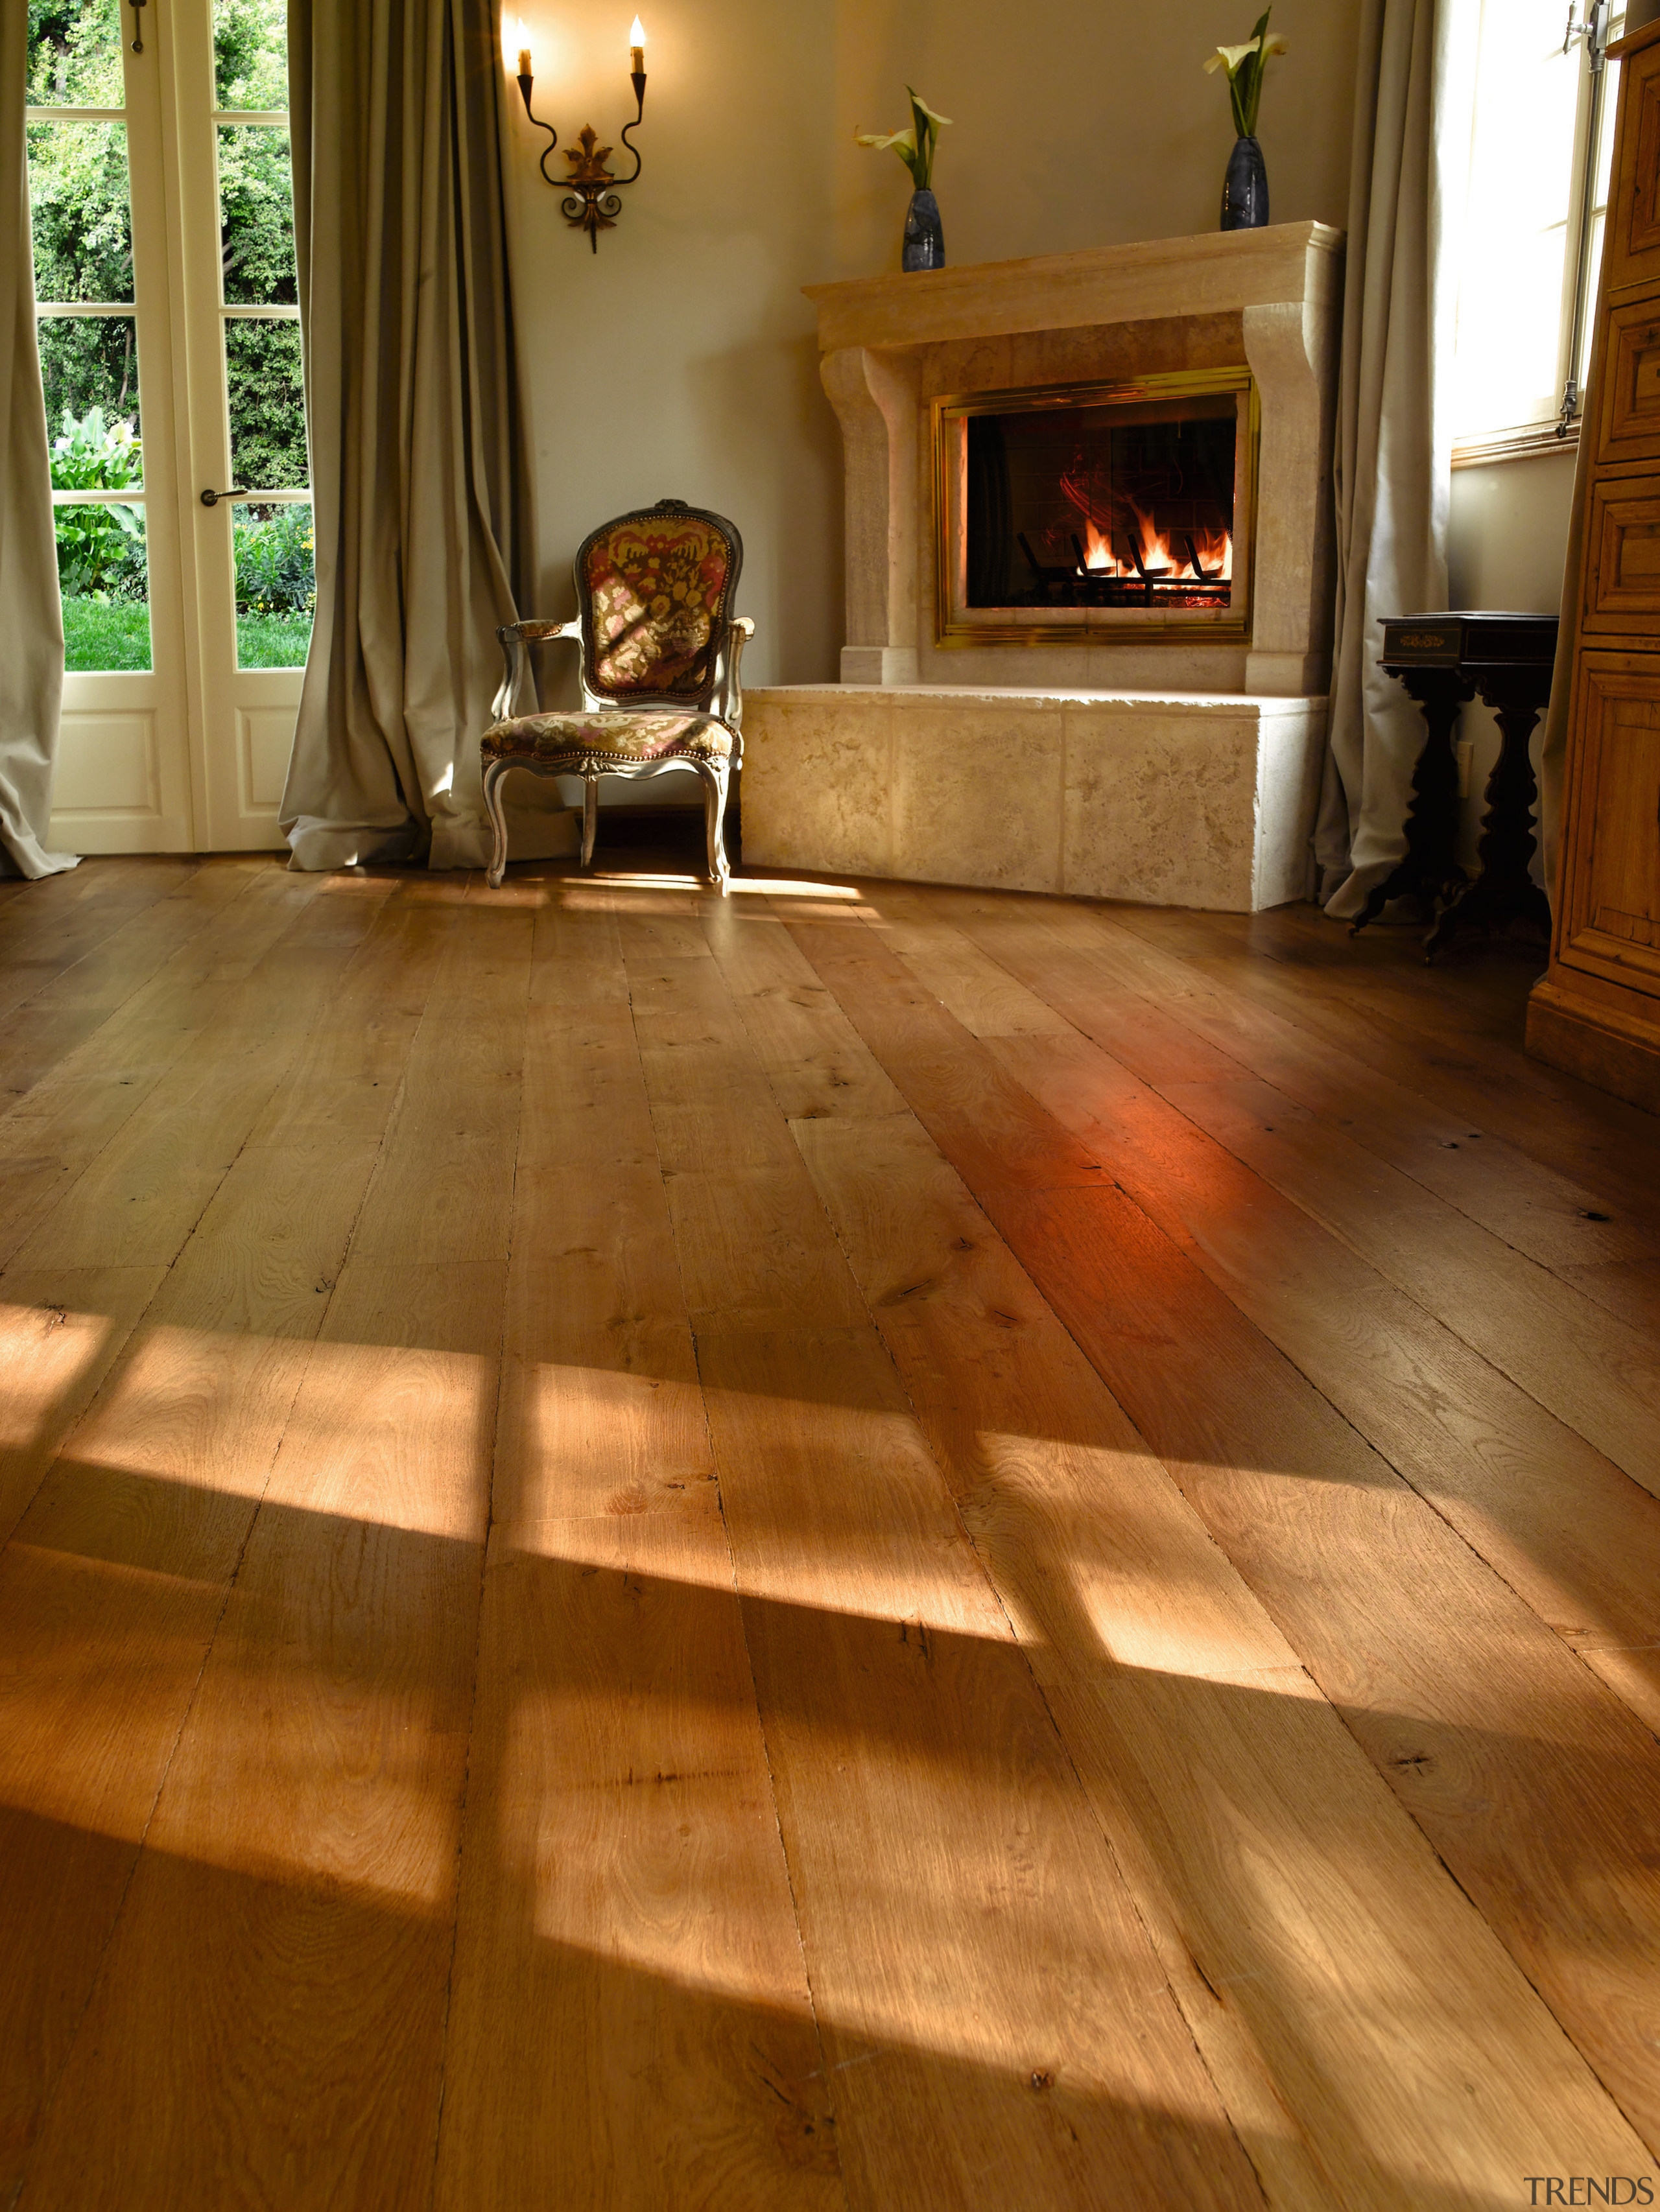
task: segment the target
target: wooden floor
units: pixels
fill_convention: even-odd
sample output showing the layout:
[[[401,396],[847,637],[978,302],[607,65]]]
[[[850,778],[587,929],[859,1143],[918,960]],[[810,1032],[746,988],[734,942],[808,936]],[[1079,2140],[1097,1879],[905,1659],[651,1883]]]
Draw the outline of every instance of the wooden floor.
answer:
[[[729,902],[614,856],[598,877],[291,876],[269,859],[100,860],[0,899],[0,2204],[33,2208],[588,2208],[1505,2207],[1588,2200],[1572,2176],[1655,2178],[1660,2117],[1660,1126],[1520,1054],[1529,953],[1495,945],[1425,973],[1410,935],[1347,936],[1308,908],[1247,920],[896,886],[739,883]]]

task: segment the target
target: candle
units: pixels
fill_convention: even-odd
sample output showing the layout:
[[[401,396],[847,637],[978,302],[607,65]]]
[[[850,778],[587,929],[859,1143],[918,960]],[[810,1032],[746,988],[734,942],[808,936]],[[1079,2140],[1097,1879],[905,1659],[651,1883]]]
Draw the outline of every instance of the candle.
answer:
[[[636,76],[644,75],[644,52],[646,35],[640,18],[636,14],[630,28],[630,72]]]
[[[532,68],[532,51],[526,40],[526,33],[522,16],[518,18],[518,33],[520,42],[518,62],[518,74],[522,77],[529,77],[533,74]]]

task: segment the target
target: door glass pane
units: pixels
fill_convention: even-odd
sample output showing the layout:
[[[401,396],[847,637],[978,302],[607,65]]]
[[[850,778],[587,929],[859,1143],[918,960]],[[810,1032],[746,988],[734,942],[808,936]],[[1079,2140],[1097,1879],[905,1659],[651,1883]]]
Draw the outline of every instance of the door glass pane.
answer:
[[[234,482],[252,489],[304,489],[308,483],[300,330],[297,321],[238,319],[225,321],[225,338]]]
[[[297,301],[289,138],[287,131],[275,126],[221,125],[218,132],[219,179],[223,300],[228,304],[293,305]]]
[[[71,670],[149,668],[150,664],[144,504],[135,502],[54,503],[58,574],[65,621],[66,665]],[[131,422],[108,416],[96,404],[80,413],[66,409],[52,422],[51,469],[54,491],[119,490],[142,483],[142,448]],[[46,325],[43,331],[100,332],[111,325],[100,322]]]
[[[43,316],[38,325],[40,354],[49,428],[54,440],[70,434],[96,412],[102,419],[96,429],[87,431],[104,464],[118,465],[114,441],[125,431],[132,440],[130,449],[123,448],[119,465],[133,473],[90,478],[86,483],[64,484],[64,489],[120,489],[143,482],[138,438],[140,426],[137,363],[134,318],[128,316],[61,318]]]
[[[63,123],[35,121],[26,128],[36,295],[42,302],[130,302],[134,299],[132,251],[125,125],[119,123]]]
[[[287,0],[213,0],[216,105],[222,109],[287,110],[289,105],[287,72]]]
[[[29,105],[64,105],[119,107],[124,106],[121,0],[33,0],[30,7],[29,47],[26,99]]]
[[[132,416],[119,417],[94,404],[82,410],[64,410],[49,426],[52,433],[51,461],[53,489],[66,491],[122,491],[143,485],[142,443]],[[76,323],[62,326],[74,331],[104,328],[104,323]]]
[[[60,504],[53,509],[65,636],[65,666],[70,672],[149,669],[151,665],[148,572],[143,505]]]
[[[309,503],[246,503],[233,507],[233,526],[236,579],[238,664],[243,669],[303,666],[308,648],[315,602],[313,513]]]

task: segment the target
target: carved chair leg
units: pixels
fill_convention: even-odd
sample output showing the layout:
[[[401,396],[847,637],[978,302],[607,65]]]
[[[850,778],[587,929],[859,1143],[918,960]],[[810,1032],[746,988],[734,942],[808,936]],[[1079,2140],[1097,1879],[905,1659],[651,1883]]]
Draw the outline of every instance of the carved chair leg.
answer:
[[[581,866],[585,872],[590,868],[596,839],[598,777],[589,776],[584,779],[583,818]]]
[[[707,843],[709,876],[724,898],[730,892],[730,871],[725,847],[725,816],[728,784],[728,772],[724,763],[706,768],[703,773]]]
[[[485,770],[483,781],[483,794],[487,814],[492,827],[494,843],[492,858],[487,875],[489,887],[499,888],[502,883],[508,859],[508,833],[501,790],[509,763],[499,761],[491,763]]]

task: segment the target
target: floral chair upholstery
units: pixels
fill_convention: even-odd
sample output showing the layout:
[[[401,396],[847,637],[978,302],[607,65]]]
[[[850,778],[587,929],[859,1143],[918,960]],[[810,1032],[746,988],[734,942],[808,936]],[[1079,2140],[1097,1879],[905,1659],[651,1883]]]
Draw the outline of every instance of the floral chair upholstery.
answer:
[[[725,896],[729,882],[723,823],[731,776],[741,765],[740,655],[754,623],[728,612],[742,564],[741,540],[730,522],[677,500],[664,500],[604,524],[584,540],[575,562],[579,614],[570,623],[529,620],[500,629],[508,672],[495,704],[498,719],[482,738],[483,795],[496,840],[489,883],[500,886],[508,855],[501,783],[512,769],[584,779],[582,866],[592,865],[599,775],[644,776],[690,766],[703,783],[709,876]],[[578,712],[513,714],[528,672],[528,646],[564,638],[581,643],[582,706]]]

